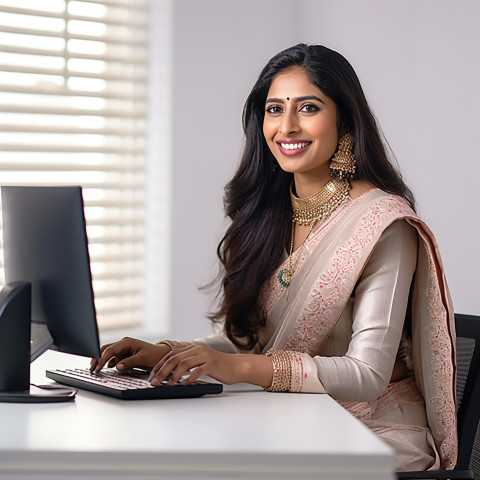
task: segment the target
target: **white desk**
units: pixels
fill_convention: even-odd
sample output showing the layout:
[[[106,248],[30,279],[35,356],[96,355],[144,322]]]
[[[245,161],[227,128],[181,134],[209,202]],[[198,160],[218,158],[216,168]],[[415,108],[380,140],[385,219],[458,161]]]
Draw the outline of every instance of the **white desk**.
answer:
[[[391,480],[394,463],[393,453],[371,432],[326,395],[304,394],[275,394],[247,385],[225,388],[225,392],[218,396],[176,400],[122,401],[88,392],[78,392],[75,402],[62,404],[0,404],[0,479],[19,480],[66,480],[170,479],[181,480],[266,479]],[[86,367],[89,360],[48,351],[32,365],[32,382],[51,383],[44,376],[45,368]]]

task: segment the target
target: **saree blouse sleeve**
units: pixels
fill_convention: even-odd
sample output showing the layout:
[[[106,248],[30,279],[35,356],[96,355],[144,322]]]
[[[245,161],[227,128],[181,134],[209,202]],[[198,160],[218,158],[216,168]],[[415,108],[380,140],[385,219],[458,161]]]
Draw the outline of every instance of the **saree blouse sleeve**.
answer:
[[[207,347],[211,348],[211,349],[225,353],[239,353],[239,351],[235,345],[230,341],[225,333],[224,333],[222,324],[215,324],[214,329],[214,333],[209,336],[201,338],[197,338],[190,341],[190,343]]]
[[[383,232],[364,268],[350,299],[335,328],[331,340],[336,345],[330,345],[328,356],[322,354],[312,357],[305,353],[287,351],[277,356],[276,351],[268,352],[279,365],[273,379],[277,382],[276,386],[272,384],[271,389],[278,391],[298,391],[316,393],[327,393],[337,400],[358,401],[370,401],[379,397],[388,386],[397,354],[403,329],[412,278],[416,267],[418,244],[416,231],[406,221],[396,221]],[[283,362],[283,374],[279,358],[282,354],[286,358]],[[285,362],[289,364],[290,368],[285,368]]]
[[[352,334],[346,353],[342,356],[317,356],[313,358],[318,370],[318,376],[328,394],[338,400],[372,401],[383,394],[390,381],[403,329],[412,279],[416,268],[418,245],[417,233],[406,221],[397,221],[387,228],[381,236],[356,285],[353,295],[353,305],[344,311],[344,315],[351,315]]]

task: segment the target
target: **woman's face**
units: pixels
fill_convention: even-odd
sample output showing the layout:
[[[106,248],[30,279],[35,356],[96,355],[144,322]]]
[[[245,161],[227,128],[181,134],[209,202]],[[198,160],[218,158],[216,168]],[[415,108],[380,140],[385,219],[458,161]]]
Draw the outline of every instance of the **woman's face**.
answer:
[[[263,129],[264,136],[271,151],[283,170],[295,174],[296,183],[300,178],[310,183],[322,183],[321,187],[328,181],[330,160],[336,150],[339,137],[337,127],[337,113],[335,103],[311,82],[306,72],[300,68],[292,68],[276,76],[269,89],[266,102]]]

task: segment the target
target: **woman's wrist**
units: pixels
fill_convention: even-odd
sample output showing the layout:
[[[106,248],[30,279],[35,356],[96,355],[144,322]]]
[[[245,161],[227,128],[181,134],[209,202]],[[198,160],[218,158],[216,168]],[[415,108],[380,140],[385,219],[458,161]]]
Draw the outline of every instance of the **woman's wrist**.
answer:
[[[182,342],[170,340],[162,340],[158,342],[156,342],[156,345],[167,345],[172,351],[181,348],[188,346],[190,344],[187,342]]]
[[[239,364],[239,382],[251,383],[252,384],[267,388],[271,385],[273,377],[273,367],[271,359],[264,355],[252,354],[236,354]]]

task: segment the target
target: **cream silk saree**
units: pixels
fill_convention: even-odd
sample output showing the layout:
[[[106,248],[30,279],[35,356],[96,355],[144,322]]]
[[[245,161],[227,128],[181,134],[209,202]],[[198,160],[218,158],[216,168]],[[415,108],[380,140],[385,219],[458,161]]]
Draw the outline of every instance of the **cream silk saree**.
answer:
[[[283,263],[264,287],[261,298],[267,313],[267,325],[261,337],[261,354],[273,349],[288,351],[290,356],[290,392],[327,393],[389,443],[397,454],[398,470],[419,470],[439,467],[449,469],[455,467],[457,451],[455,389],[455,338],[453,310],[436,242],[431,232],[402,198],[374,189],[347,203],[313,231],[304,249],[295,252],[297,265],[287,301],[285,289],[277,282],[277,273],[287,265]],[[410,362],[410,376],[398,382],[389,382],[404,330],[404,320],[408,305],[408,355]],[[193,341],[226,352],[237,351],[223,333]]]

